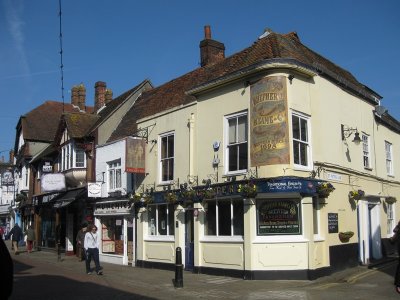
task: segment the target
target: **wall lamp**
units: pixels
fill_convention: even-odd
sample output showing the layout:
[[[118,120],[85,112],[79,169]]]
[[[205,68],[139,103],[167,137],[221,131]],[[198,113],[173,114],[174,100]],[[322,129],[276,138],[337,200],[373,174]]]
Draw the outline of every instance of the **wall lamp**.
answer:
[[[342,139],[343,141],[347,139],[349,137],[354,133],[354,139],[351,141],[353,142],[357,145],[360,144],[361,140],[359,133],[357,128],[351,128],[345,125],[341,124],[341,129]]]

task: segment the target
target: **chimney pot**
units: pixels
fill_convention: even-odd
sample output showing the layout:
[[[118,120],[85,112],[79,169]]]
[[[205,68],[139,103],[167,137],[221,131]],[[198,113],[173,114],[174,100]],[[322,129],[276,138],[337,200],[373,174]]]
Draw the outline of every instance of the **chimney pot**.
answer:
[[[206,25],[205,27],[204,25],[204,29],[205,39],[211,39],[211,29],[210,25]]]

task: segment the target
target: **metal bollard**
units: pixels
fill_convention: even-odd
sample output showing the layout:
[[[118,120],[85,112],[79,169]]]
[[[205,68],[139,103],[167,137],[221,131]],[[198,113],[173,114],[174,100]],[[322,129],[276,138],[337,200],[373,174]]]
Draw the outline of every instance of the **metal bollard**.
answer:
[[[183,286],[183,274],[182,255],[182,251],[180,247],[177,247],[176,250],[176,257],[175,274],[174,287],[177,288],[182,288]]]

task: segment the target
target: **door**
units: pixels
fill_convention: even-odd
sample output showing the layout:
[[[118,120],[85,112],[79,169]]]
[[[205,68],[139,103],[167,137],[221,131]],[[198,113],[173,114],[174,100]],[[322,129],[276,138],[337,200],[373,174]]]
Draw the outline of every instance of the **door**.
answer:
[[[382,258],[381,243],[381,238],[380,215],[380,206],[375,203],[369,203],[368,205],[370,224],[370,246],[372,259],[380,259]]]
[[[193,207],[189,207],[185,209],[185,270],[193,271],[194,267],[194,226],[193,221],[194,223]]]

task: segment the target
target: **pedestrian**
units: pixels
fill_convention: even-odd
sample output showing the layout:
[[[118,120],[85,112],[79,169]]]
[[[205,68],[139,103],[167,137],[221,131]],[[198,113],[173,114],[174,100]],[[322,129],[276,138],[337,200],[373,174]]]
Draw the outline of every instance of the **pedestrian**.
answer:
[[[5,243],[2,238],[0,241],[0,276],[2,284],[2,286],[0,289],[0,299],[7,299],[11,296],[13,288],[13,270],[14,272],[13,262],[9,252]]]
[[[394,234],[390,239],[390,242],[393,243],[397,243],[397,251],[399,255],[399,257],[398,264],[396,269],[395,280],[394,282],[397,293],[399,293],[400,295],[400,220],[393,230]]]
[[[84,244],[85,236],[87,228],[87,224],[85,223],[83,224],[82,224],[81,228],[78,232],[76,238],[76,255],[81,263],[82,260],[85,260],[85,253]]]
[[[26,237],[26,241],[27,245],[26,245],[28,254],[29,253],[31,253],[33,249],[33,245],[36,237],[35,232],[31,225],[30,225],[26,231],[25,233]]]
[[[103,275],[100,264],[99,259],[99,238],[97,232],[97,228],[94,224],[90,224],[87,229],[85,236],[84,242],[84,246],[86,254],[86,271],[88,275],[92,274],[90,266],[91,260],[93,258],[95,264],[95,268],[97,275]]]
[[[18,245],[19,241],[21,241],[23,237],[23,233],[22,230],[17,223],[16,223],[9,233],[8,236],[12,236],[12,243],[15,256],[19,254],[18,249]]]
[[[4,229],[1,225],[0,227],[0,239],[3,239],[4,233]]]

